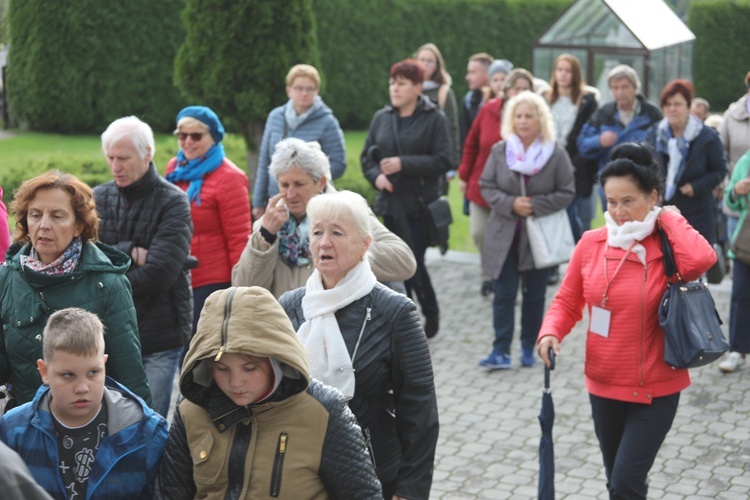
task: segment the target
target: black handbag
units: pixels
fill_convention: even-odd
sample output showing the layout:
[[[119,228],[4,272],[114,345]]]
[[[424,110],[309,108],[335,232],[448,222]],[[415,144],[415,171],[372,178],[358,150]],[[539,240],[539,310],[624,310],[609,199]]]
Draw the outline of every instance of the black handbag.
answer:
[[[440,246],[441,254],[445,254],[448,248],[449,232],[449,227],[453,220],[449,203],[445,196],[441,196],[426,205],[427,231],[427,246]]]
[[[659,308],[659,321],[664,331],[664,362],[675,368],[695,368],[711,363],[729,350],[729,345],[721,329],[722,321],[715,307],[714,301],[706,283],[700,281],[684,282],[677,271],[672,248],[664,232],[659,230],[664,258],[665,272],[668,278],[676,277],[677,281],[669,282],[666,290],[662,297]]]

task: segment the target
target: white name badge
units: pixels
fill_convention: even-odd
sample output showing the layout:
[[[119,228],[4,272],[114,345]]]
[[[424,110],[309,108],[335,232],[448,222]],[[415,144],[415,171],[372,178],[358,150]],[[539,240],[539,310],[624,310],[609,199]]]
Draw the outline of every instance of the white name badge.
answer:
[[[590,331],[603,337],[608,338],[611,312],[600,307],[592,306],[591,312]]]

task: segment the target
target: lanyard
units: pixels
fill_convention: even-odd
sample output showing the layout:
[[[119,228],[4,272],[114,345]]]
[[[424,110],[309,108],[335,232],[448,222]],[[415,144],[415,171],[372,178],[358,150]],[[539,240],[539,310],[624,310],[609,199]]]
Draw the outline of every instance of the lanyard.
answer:
[[[615,270],[611,279],[606,278],[607,274],[607,258],[604,259],[604,264],[605,278],[607,281],[607,285],[603,294],[601,305],[602,308],[605,308],[608,297],[608,291],[612,282],[626,260],[628,256],[631,252],[633,248],[637,243],[637,241],[634,241],[627,250],[625,254],[620,261],[616,269]]]

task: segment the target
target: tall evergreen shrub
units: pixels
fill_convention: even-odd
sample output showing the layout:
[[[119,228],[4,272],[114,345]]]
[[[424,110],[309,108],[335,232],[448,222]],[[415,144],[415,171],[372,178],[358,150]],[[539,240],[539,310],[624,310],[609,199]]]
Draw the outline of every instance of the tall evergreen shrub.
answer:
[[[129,0],[125,2],[86,0],[50,2],[42,0],[10,0],[11,43],[7,78],[8,98],[13,119],[33,130],[54,132],[99,133],[114,119],[127,115],[137,115],[158,130],[168,130],[174,126],[174,117],[184,102],[173,84],[173,59],[184,33],[179,16],[184,0]]]

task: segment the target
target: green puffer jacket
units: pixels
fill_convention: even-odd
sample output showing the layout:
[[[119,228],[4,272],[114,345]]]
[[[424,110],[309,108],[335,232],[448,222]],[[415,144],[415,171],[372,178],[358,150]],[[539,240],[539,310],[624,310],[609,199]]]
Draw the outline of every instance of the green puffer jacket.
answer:
[[[143,368],[136,316],[130,284],[125,276],[131,260],[123,253],[100,242],[94,243],[84,243],[80,261],[75,271],[67,275],[49,276],[21,267],[20,256],[29,254],[31,246],[15,244],[8,250],[8,259],[0,268],[0,384],[9,382],[13,384],[13,393],[19,405],[31,401],[42,382],[35,361],[42,358],[42,332],[50,315],[58,310],[70,307],[80,307],[98,315],[105,327],[105,351],[109,356],[106,366],[107,374],[152,405],[151,395]]]

